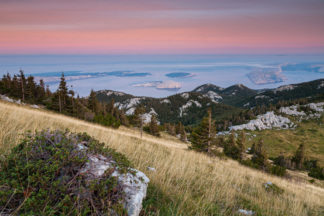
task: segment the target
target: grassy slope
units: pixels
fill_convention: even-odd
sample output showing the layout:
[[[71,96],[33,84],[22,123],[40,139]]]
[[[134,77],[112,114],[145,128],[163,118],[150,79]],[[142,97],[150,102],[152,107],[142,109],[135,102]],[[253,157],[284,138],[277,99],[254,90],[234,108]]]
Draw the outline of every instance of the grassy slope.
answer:
[[[306,148],[306,156],[311,158],[318,159],[321,166],[324,166],[324,119],[323,117],[319,120],[304,121],[301,123],[299,123],[298,127],[294,130],[266,130],[252,133],[258,136],[250,140],[247,145],[250,146],[261,137],[264,139],[264,143],[267,151],[270,157],[274,157],[278,156],[282,152],[288,155],[293,155],[296,150],[301,143],[304,143]]]
[[[151,180],[148,198],[145,202],[144,208],[157,211],[161,215],[234,215],[238,208],[252,209],[265,215],[320,215],[319,210],[323,210],[324,196],[324,190],[311,184],[286,180],[244,167],[231,160],[220,160],[216,158],[210,158],[202,154],[187,150],[186,145],[167,138],[159,139],[145,134],[141,141],[138,131],[123,128],[115,130],[45,111],[0,102],[0,151],[6,151],[19,142],[19,135],[28,130],[40,130],[44,128],[57,129],[63,129],[67,128],[75,132],[86,132],[97,139],[106,143],[111,147],[124,154],[132,161],[135,167],[145,172]],[[286,191],[281,195],[277,195],[264,191],[263,182],[271,181]],[[150,172],[146,171],[147,166],[155,167],[157,172]]]

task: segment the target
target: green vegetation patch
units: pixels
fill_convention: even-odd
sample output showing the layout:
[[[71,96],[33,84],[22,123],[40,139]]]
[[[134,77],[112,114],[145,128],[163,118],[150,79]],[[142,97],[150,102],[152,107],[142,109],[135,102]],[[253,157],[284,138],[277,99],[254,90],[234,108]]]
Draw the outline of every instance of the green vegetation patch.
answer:
[[[306,156],[311,159],[317,159],[320,166],[324,166],[324,118],[322,117],[321,119],[315,120],[304,121],[298,124],[297,128],[293,130],[269,130],[249,132],[256,135],[256,139],[252,137],[249,139],[247,139],[247,147],[251,147],[254,142],[260,138],[264,139],[264,146],[270,157],[276,157],[282,153],[286,155],[293,155],[300,144],[304,144],[306,149]]]
[[[5,214],[30,215],[90,215],[94,214],[99,215],[116,213],[119,215],[125,215],[126,213],[120,201],[123,199],[123,191],[117,181],[116,177],[111,176],[112,172],[118,166],[119,171],[127,171],[130,164],[124,156],[107,147],[103,144],[85,134],[75,134],[67,131],[63,132],[59,131],[43,131],[27,135],[25,139],[0,161],[0,212]],[[84,166],[88,159],[87,154],[100,154],[115,161],[114,167],[106,170],[104,174],[98,178],[89,180],[84,173],[80,171]],[[80,144],[87,147],[80,151]]]

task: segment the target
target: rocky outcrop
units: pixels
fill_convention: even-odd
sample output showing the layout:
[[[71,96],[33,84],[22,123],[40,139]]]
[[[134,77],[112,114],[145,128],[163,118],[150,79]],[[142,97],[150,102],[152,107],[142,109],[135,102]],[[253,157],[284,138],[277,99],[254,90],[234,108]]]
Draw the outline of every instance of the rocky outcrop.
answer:
[[[91,180],[95,178],[99,178],[107,171],[105,170],[114,169],[111,175],[114,177],[117,177],[118,181],[125,195],[123,202],[123,204],[128,213],[129,216],[138,216],[141,210],[142,206],[142,201],[146,196],[147,188],[149,181],[148,177],[143,173],[135,169],[131,169],[126,173],[121,173],[118,169],[114,168],[115,161],[110,158],[104,156],[99,154],[95,155],[91,154],[88,154],[88,161],[79,173],[86,175],[87,180]],[[82,144],[78,144],[78,148],[80,151],[84,151],[88,148]]]
[[[321,117],[321,116],[324,111],[324,102],[319,102],[321,103],[311,103],[304,105],[294,105],[286,107],[281,107],[279,110],[279,112],[290,116],[299,117],[299,120],[304,120],[317,118]],[[307,112],[303,111],[305,110],[309,110]]]
[[[24,103],[20,100],[21,99],[17,100],[13,99],[8,97],[4,95],[1,95],[0,93],[0,100],[1,100],[11,103],[15,103],[19,105],[29,105]],[[40,107],[38,105],[32,104],[28,106],[32,107],[31,108],[39,109]]]
[[[288,118],[274,114],[274,112],[267,112],[266,114],[260,115],[257,116],[257,119],[249,121],[248,123],[240,125],[238,125],[230,127],[230,130],[252,130],[250,131],[259,130],[270,129],[277,128],[286,129],[294,127],[294,123],[289,120]]]
[[[5,159],[0,161],[1,172],[0,185],[0,215],[5,212],[9,215],[21,215],[27,213],[29,215],[65,215],[69,214],[78,215],[109,215],[116,216],[120,215],[138,216],[142,208],[142,202],[146,195],[149,180],[145,174],[137,170],[130,167],[130,163],[125,156],[110,148],[84,133],[71,133],[68,131],[42,131],[35,134],[27,134],[24,140],[12,150],[10,154],[5,156]],[[17,185],[14,177],[17,172],[22,176],[21,184]],[[34,204],[32,205],[20,205],[24,202]],[[15,194],[19,189],[25,193],[19,193]],[[17,166],[13,167],[12,163],[17,163]],[[17,195],[12,200],[12,194]],[[44,198],[47,200],[44,204]]]

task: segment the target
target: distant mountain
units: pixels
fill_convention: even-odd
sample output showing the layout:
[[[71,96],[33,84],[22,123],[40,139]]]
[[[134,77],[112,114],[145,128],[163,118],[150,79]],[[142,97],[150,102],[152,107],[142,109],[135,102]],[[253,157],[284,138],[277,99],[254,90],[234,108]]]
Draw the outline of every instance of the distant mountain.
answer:
[[[219,95],[222,99],[222,103],[229,105],[236,106],[240,107],[240,105],[245,98],[249,98],[257,94],[258,92],[257,90],[253,90],[241,84],[234,85],[227,88],[223,88],[216,86],[212,84],[205,84],[193,90],[193,92],[198,92],[203,94],[207,94],[213,92]]]
[[[213,116],[216,120],[228,117],[245,109],[264,104],[275,104],[281,101],[293,100],[303,98],[314,98],[321,94],[324,94],[324,79],[303,83],[282,86],[275,89],[253,90],[241,84],[234,85],[227,88],[223,88],[212,84],[207,84],[199,86],[192,91],[173,95],[165,98],[140,97],[120,92],[109,90],[103,90],[96,92],[98,100],[104,102],[110,103],[114,99],[114,105],[120,109],[124,110],[127,115],[132,115],[138,105],[143,105],[146,109],[148,120],[151,114],[156,114],[161,123],[168,122],[176,122],[180,121],[186,125],[195,124],[201,120],[206,114],[208,107],[212,109]]]
[[[281,101],[286,101],[300,99],[305,98],[310,99],[315,98],[324,93],[324,79],[321,79],[313,81],[281,86],[277,88],[260,91],[255,95],[246,98],[236,105],[240,107],[253,107],[257,105],[268,104],[275,104]]]
[[[179,94],[172,95],[168,97],[164,98],[140,97],[134,96],[120,92],[117,92],[109,90],[102,90],[97,92],[97,97],[99,101],[110,103],[114,99],[114,105],[120,109],[124,110],[127,115],[132,115],[138,105],[142,105],[146,108],[147,118],[150,118],[150,115],[156,114],[161,123],[170,122],[174,122],[175,123],[180,121],[186,125],[195,124],[201,120],[206,115],[208,107],[212,109],[213,116],[217,119],[222,119],[240,111],[241,109],[221,103],[221,98],[218,94],[211,91],[206,93],[190,92],[186,92]]]

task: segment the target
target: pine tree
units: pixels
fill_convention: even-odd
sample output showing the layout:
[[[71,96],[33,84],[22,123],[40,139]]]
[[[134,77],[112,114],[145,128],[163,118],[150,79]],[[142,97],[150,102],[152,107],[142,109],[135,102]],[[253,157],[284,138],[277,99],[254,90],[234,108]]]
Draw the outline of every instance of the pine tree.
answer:
[[[180,130],[179,128],[180,132],[180,140],[184,142],[187,142],[187,137],[185,129],[182,123],[180,121],[179,126]]]
[[[156,115],[152,114],[151,119],[149,130],[150,130],[150,134],[154,135],[155,136],[160,136],[159,129],[157,122],[157,120]]]
[[[211,133],[212,121],[211,114],[211,110],[209,107],[208,112],[208,153],[210,153],[211,149]]]
[[[97,113],[98,109],[98,101],[96,97],[96,93],[92,90],[91,89],[90,95],[88,99],[88,107],[93,113]]]
[[[45,98],[46,93],[45,92],[45,84],[43,80],[41,79],[40,78],[39,86],[37,86],[37,90],[36,91],[37,95],[36,99],[37,97],[37,102],[39,103],[43,103],[43,101]]]
[[[228,140],[224,147],[224,153],[228,156],[234,159],[240,159],[240,153],[235,136],[235,132],[233,131],[232,131]]]
[[[20,83],[19,81],[21,92],[21,98],[24,103],[25,99],[25,94],[26,80],[23,70],[18,71],[20,72],[19,78],[20,76]]]
[[[210,121],[211,117],[209,114],[208,117],[203,118],[201,122],[198,127],[194,128],[190,135],[191,147],[193,149],[199,151],[207,152],[211,153],[211,146],[215,144],[216,129],[215,128],[214,123]]]
[[[72,114],[73,116],[75,112],[75,101],[74,97],[75,93],[73,90],[69,90],[68,93],[70,95],[69,99],[70,97],[70,104],[69,102],[68,112]]]
[[[297,150],[295,154],[294,159],[293,159],[296,164],[297,169],[302,169],[305,157],[305,149],[304,144],[300,144],[300,145]]]
[[[143,115],[145,112],[145,108],[143,106],[140,106],[136,107],[136,108],[134,112],[134,122],[135,126],[139,127],[140,129],[140,135],[142,139],[143,129]]]
[[[14,75],[12,79],[10,87],[12,87],[8,90],[10,91],[10,95],[11,95],[15,98],[21,98],[21,88],[19,86],[19,81],[16,75]]]
[[[119,112],[119,116],[121,117],[119,117],[121,124],[125,126],[129,126],[129,121],[123,110],[122,110]]]
[[[50,97],[51,96],[51,92],[49,88],[49,85],[46,85],[45,95],[46,97]]]
[[[242,130],[240,134],[239,139],[237,141],[237,146],[239,151],[239,155],[238,156],[241,161],[243,159],[243,155],[245,151],[245,145],[246,139],[245,132]]]
[[[34,77],[33,76],[29,76],[27,79],[26,88],[26,97],[29,101],[33,103],[35,102],[35,98],[36,84],[34,81]]]
[[[68,90],[65,79],[64,74],[63,72],[61,78],[61,79],[58,90],[59,106],[59,110],[61,113],[64,109],[66,104],[66,100],[68,96]]]
[[[165,123],[164,126],[167,133],[173,136],[176,136],[176,132],[175,127],[173,124],[169,123]]]
[[[250,151],[249,152],[250,154],[254,154],[255,152],[256,145],[255,142],[254,142],[251,147]]]
[[[268,159],[267,154],[264,148],[263,144],[263,140],[261,138],[258,143],[255,147],[255,151],[252,158],[252,162],[256,164],[261,168],[264,170],[266,170],[268,167]]]

